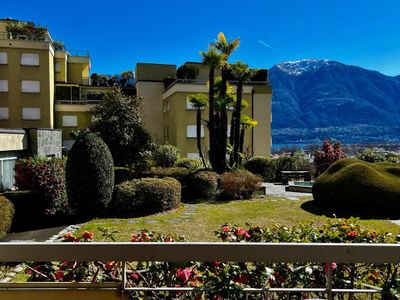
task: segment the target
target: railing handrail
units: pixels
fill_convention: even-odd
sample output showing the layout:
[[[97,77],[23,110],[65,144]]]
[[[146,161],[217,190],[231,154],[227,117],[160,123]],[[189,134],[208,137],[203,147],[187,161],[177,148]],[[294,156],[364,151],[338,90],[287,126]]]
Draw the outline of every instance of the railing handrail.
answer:
[[[176,79],[170,83],[165,89],[165,91],[166,91],[176,84],[189,84],[202,85],[207,84],[208,80],[194,79]],[[245,85],[267,85],[270,83],[267,81],[253,81],[249,80],[242,83]],[[233,84],[237,84],[238,81],[236,80],[228,80],[229,83]]]
[[[400,263],[400,244],[349,244],[299,243],[208,243],[201,242],[191,243],[102,243],[93,243],[0,243],[0,261],[18,262],[23,261],[59,261],[63,260],[80,261],[112,260],[117,261],[220,261],[257,262],[318,262],[327,263],[331,262],[342,263]]]

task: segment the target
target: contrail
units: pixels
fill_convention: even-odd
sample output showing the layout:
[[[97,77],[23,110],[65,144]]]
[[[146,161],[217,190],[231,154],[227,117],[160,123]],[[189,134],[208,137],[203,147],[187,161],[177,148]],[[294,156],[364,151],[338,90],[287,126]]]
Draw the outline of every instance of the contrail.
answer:
[[[266,43],[260,40],[258,40],[259,43],[274,51],[276,51],[276,49],[275,49]]]

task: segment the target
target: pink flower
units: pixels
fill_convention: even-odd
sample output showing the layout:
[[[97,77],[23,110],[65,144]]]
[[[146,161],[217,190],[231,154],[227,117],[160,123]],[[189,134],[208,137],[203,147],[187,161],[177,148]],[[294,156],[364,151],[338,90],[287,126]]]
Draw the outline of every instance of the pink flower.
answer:
[[[351,231],[347,233],[347,236],[352,237],[356,237],[358,234],[359,233],[355,231]]]
[[[222,229],[223,232],[226,233],[230,231],[232,229],[228,226],[223,226]]]
[[[337,264],[334,262],[332,262],[331,265],[332,271],[336,269],[337,268]],[[324,272],[327,273],[328,273],[328,263],[325,263],[324,268]]]
[[[140,275],[136,273],[132,273],[130,276],[131,279],[135,280],[139,280],[140,279]]]
[[[176,273],[176,277],[182,281],[184,282],[188,281],[189,278],[191,274],[191,272],[190,268],[186,267],[186,268],[182,270],[181,268],[178,269]]]

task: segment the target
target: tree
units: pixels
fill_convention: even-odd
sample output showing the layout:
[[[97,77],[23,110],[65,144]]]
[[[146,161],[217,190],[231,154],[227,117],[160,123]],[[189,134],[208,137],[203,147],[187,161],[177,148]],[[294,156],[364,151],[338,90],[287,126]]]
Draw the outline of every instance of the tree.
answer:
[[[203,153],[201,145],[201,124],[202,120],[201,115],[202,111],[207,105],[208,101],[208,97],[204,94],[198,93],[199,94],[190,95],[189,101],[197,111],[196,118],[196,128],[197,146],[199,153],[199,155],[202,161],[205,168],[207,167],[205,159]]]
[[[235,109],[232,116],[234,128],[231,128],[231,132],[233,143],[233,161],[236,165],[239,164],[240,135],[240,123],[241,117],[242,103],[243,83],[251,78],[253,72],[248,66],[248,65],[242,62],[238,61],[231,66],[231,70],[234,77],[237,81],[236,102]]]
[[[126,87],[131,84],[132,84],[132,79],[133,81],[134,77],[133,71],[125,71],[120,74],[121,79],[119,81],[121,87]]]
[[[239,38],[227,40],[224,34],[221,31],[218,35],[217,40],[211,45],[218,50],[225,62],[221,66],[221,88],[219,96],[221,101],[227,103],[221,106],[221,111],[218,112],[217,117],[217,122],[216,130],[217,132],[215,137],[218,141],[215,156],[216,154],[216,163],[217,161],[216,171],[220,173],[224,172],[226,168],[227,140],[227,124],[228,120],[227,113],[227,106],[230,99],[227,95],[227,83],[229,67],[228,60],[235,50],[236,51],[239,46],[240,42]]]
[[[55,51],[66,51],[66,48],[63,42],[61,41],[54,41],[52,44]]]
[[[199,73],[199,69],[196,66],[185,64],[177,68],[176,75],[178,79],[183,79],[184,81],[196,79],[197,78]]]
[[[246,115],[242,115],[244,116],[241,116],[240,124],[241,128],[240,135],[240,140],[239,149],[240,153],[243,153],[244,151],[244,143],[245,131],[246,129],[250,129],[256,126],[257,126],[258,122],[250,117]],[[241,163],[241,159],[239,157],[239,163]]]
[[[217,142],[216,133],[216,125],[215,100],[214,84],[215,78],[215,69],[220,68],[225,62],[224,57],[214,47],[210,47],[207,52],[200,52],[202,59],[203,64],[209,65],[209,81],[208,85],[209,89],[209,94],[208,98],[209,102],[209,118],[208,122],[209,136],[209,147],[210,145],[209,153],[209,157],[212,168],[216,170],[218,166],[217,162],[216,151]]]
[[[139,97],[124,96],[119,88],[113,88],[112,92],[106,95],[105,99],[93,108],[92,112],[96,119],[89,127],[90,131],[98,133],[110,149],[112,155],[116,166],[126,166],[131,167],[134,171],[138,171],[145,163],[145,158],[151,149],[153,149],[153,139],[147,130],[143,127],[142,116],[142,103],[143,99]]]
[[[69,153],[66,165],[66,177],[68,201],[70,205],[77,213],[81,217],[93,217],[101,215],[110,202],[112,196],[114,184],[114,173],[112,156],[107,146],[98,135],[85,131],[80,134],[71,149]]]
[[[336,142],[333,146],[329,139],[325,139],[321,148],[315,151],[314,156],[314,162],[316,169],[316,176],[320,175],[328,169],[330,165],[332,165],[336,161],[343,158],[346,158],[346,155],[343,150],[340,142]]]

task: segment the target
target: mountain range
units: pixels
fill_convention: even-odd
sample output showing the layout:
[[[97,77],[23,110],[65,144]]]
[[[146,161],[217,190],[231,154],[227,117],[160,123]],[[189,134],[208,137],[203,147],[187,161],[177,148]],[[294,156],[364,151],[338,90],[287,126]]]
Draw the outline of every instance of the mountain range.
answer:
[[[345,64],[336,61],[321,59],[305,59],[300,61],[284,62],[273,66],[269,71],[269,80],[273,89],[272,111],[273,115],[273,143],[307,143],[316,142],[325,138],[329,138],[347,143],[400,142],[400,76],[393,77],[359,67]]]

